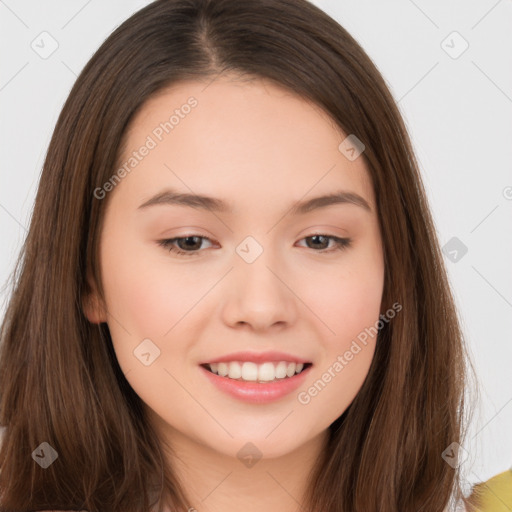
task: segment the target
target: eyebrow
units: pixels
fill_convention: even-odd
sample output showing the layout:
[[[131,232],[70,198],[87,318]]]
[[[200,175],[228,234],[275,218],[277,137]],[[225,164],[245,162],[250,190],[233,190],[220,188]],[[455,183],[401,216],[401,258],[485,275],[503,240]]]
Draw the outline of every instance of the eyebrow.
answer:
[[[232,212],[230,205],[221,199],[203,195],[184,193],[167,189],[155,195],[140,205],[137,209],[144,209],[156,205],[176,205],[189,207],[202,210],[208,210],[213,212],[226,213]],[[290,211],[291,215],[301,215],[320,208],[338,204],[350,204],[358,206],[369,212],[372,211],[370,206],[364,198],[356,193],[342,190],[333,193],[316,197],[306,200],[297,202],[292,205]]]

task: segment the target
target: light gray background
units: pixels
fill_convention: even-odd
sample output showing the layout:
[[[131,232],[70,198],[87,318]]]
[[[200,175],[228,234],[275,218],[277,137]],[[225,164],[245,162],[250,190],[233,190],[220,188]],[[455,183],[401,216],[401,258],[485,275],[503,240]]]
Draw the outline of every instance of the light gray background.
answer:
[[[511,341],[512,321],[512,171],[512,58],[512,0],[455,1],[397,0],[382,2],[363,0],[314,0],[317,4],[348,30],[369,54],[385,78],[403,114],[416,150],[442,246],[455,237],[468,248],[464,255],[456,248],[458,261],[452,261],[454,247],[449,245],[445,259],[482,391],[481,400],[466,443],[467,458],[461,465],[469,485],[486,479],[512,466],[512,346]],[[139,0],[60,0],[0,0],[0,105],[0,180],[0,285],[5,283],[12,269],[28,225],[42,164],[58,114],[80,70],[107,36],[131,14],[150,2]],[[39,36],[45,30],[58,42],[58,48],[48,58],[42,58],[30,45],[50,48],[50,36]],[[8,291],[3,289],[0,315],[4,313]]]

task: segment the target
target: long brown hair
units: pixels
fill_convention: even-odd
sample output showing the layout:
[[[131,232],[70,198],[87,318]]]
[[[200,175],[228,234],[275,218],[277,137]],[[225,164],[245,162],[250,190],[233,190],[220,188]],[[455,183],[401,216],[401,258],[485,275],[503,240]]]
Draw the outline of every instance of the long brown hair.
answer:
[[[100,201],[94,191],[108,181],[117,167],[129,121],[151,96],[176,82],[191,79],[209,82],[223,72],[266,78],[317,104],[348,134],[355,134],[365,145],[363,156],[372,177],[384,247],[385,273],[382,310],[399,301],[402,311],[379,331],[374,358],[363,387],[346,411],[329,428],[329,444],[313,471],[303,505],[305,511],[354,512],[443,511],[453,498],[462,498],[458,466],[448,464],[442,454],[453,443],[463,444],[468,406],[464,394],[471,366],[418,167],[402,117],[379,71],[356,41],[335,20],[305,0],[157,0],[134,14],[108,37],[80,73],[58,118],[44,164],[28,234],[13,277],[13,291],[1,330],[0,375],[0,425],[5,428],[0,455],[1,510],[66,509],[123,512],[149,510],[154,494],[174,510],[186,511],[190,505],[144,413],[142,402],[127,381],[116,360],[107,324],[89,324],[82,311],[82,300],[90,290],[87,275],[102,294],[97,245],[108,198]],[[46,469],[36,462],[35,450],[53,454],[59,455]]]

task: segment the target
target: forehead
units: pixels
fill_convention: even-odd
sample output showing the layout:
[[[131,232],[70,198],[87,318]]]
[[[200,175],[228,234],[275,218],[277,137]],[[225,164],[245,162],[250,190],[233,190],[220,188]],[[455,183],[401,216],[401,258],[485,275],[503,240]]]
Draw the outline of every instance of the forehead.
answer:
[[[124,150],[120,159],[121,166],[144,145],[151,147],[122,184],[122,188],[142,199],[164,186],[189,192],[242,199],[260,194],[267,198],[285,196],[299,200],[310,190],[314,194],[342,188],[363,195],[371,205],[373,201],[370,178],[362,156],[351,162],[340,150],[339,146],[346,136],[332,118],[318,106],[286,89],[264,79],[240,80],[228,75],[204,82],[184,81],[160,91],[146,102],[135,115],[126,133]]]

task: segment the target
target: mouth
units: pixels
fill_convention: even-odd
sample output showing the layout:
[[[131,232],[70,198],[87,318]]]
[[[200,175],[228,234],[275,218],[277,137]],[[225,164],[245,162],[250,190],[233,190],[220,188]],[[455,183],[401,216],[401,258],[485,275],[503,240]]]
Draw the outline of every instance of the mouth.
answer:
[[[199,365],[208,371],[216,375],[232,380],[244,382],[271,383],[289,379],[297,375],[302,373],[312,366],[312,363],[299,363],[288,361],[280,361],[264,362],[260,364],[248,361],[227,361],[225,362],[207,363]]]

